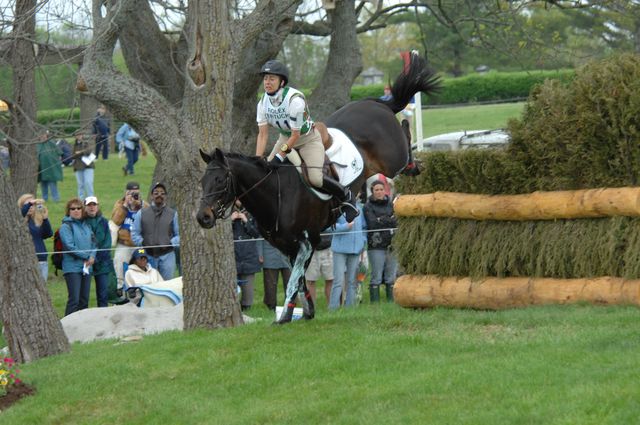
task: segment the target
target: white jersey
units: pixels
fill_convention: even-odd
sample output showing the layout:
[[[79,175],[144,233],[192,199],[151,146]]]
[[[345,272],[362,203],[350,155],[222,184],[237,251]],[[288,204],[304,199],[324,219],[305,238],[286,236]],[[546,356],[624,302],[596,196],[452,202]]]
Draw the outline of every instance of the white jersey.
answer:
[[[285,87],[281,92],[282,101],[276,106],[271,97],[265,94],[258,103],[257,110],[257,121],[258,125],[263,125],[266,123],[279,130],[280,133],[290,137],[292,130],[300,130],[301,135],[307,134],[311,130],[313,123],[310,117],[304,96],[300,91],[290,87]]]

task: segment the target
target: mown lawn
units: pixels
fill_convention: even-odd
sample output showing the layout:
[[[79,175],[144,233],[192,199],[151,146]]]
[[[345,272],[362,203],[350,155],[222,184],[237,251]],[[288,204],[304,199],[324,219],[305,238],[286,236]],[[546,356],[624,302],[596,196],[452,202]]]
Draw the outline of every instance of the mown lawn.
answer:
[[[453,309],[409,310],[390,304],[370,306],[366,299],[358,307],[329,314],[320,284],[318,318],[285,326],[272,326],[273,314],[261,305],[261,277],[257,278],[255,304],[248,315],[260,319],[255,323],[231,329],[172,332],[144,337],[140,342],[124,343],[113,340],[73,345],[71,353],[22,365],[22,378],[37,388],[37,393],[0,414],[0,424],[379,424],[627,424],[640,422],[640,340],[639,311],[636,307],[548,306],[496,312]],[[107,161],[97,162],[95,190],[107,215],[129,179],[120,170],[125,161],[114,156]],[[51,275],[48,285],[56,311],[62,316],[67,293],[63,280]],[[154,160],[149,156],[138,163],[136,177],[146,195],[150,184]],[[75,181],[70,170],[65,169],[65,180],[61,187],[64,200],[75,195]],[[50,205],[55,229],[59,226],[63,205]],[[461,115],[459,122],[468,123]]]

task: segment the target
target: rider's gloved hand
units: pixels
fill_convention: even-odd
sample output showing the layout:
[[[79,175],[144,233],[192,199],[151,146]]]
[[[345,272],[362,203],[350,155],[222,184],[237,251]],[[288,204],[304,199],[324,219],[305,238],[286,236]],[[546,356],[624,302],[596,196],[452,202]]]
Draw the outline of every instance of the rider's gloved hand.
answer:
[[[268,163],[271,165],[280,165],[284,162],[285,158],[286,157],[281,156],[281,154],[279,153],[274,156],[274,158]]]

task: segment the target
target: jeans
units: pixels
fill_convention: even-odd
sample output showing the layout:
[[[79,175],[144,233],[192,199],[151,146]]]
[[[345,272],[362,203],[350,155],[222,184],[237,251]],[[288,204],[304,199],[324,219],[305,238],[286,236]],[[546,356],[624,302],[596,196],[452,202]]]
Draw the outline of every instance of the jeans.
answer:
[[[109,142],[108,137],[106,137],[97,140],[95,148],[95,153],[96,157],[100,157],[100,153],[102,150],[103,159],[106,160],[108,159],[109,151]]]
[[[158,256],[149,256],[148,259],[149,263],[152,267],[156,268],[164,280],[170,280],[174,278],[174,276],[176,265],[175,253],[176,252],[172,251],[168,253]]]
[[[356,274],[359,262],[359,254],[348,254],[333,252],[333,263],[334,279],[330,294],[329,309],[337,309],[340,305],[340,299],[342,292],[342,288],[345,281],[345,273],[346,275],[346,293],[345,306],[355,305],[356,301]]]
[[[80,199],[84,201],[85,197],[94,196],[94,190],[93,186],[94,182],[94,168],[86,168],[86,169],[75,172],[77,183],[77,191],[79,200]]]
[[[47,279],[48,279],[48,263],[45,259],[45,261],[39,261],[39,266],[41,274],[41,275],[46,283]]]
[[[126,148],[124,150],[126,155],[127,161],[126,169],[128,174],[134,174],[134,164],[138,161],[139,153],[139,148],[134,149],[130,149]]]
[[[65,316],[80,310],[88,308],[91,284],[91,275],[86,275],[81,272],[74,272],[70,273],[65,273],[64,276],[67,286],[68,292],[68,299],[65,311]]]
[[[397,267],[397,261],[394,254],[388,250],[378,249],[368,250],[368,256],[371,270],[370,285],[378,285],[382,284],[393,285],[396,279]]]
[[[96,289],[97,307],[108,307],[108,289],[110,273],[103,273],[103,274],[95,275],[94,278],[96,285]]]
[[[52,198],[54,202],[60,202],[60,196],[58,190],[56,181],[41,181],[41,186],[42,196],[45,201],[48,201],[49,195],[49,189],[51,192]]]

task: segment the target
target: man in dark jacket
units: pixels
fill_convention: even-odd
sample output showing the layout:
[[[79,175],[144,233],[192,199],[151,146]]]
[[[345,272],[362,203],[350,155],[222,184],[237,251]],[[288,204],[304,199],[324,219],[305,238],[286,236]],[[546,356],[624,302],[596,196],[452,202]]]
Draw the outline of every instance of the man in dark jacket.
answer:
[[[371,271],[370,286],[370,302],[380,302],[379,286],[384,283],[386,290],[387,301],[393,301],[393,291],[397,270],[397,261],[391,249],[391,243],[394,230],[397,226],[397,220],[394,214],[392,201],[385,193],[385,187],[382,181],[376,180],[371,185],[372,194],[364,208],[364,214],[368,230],[368,255]]]
[[[104,105],[100,105],[97,110],[96,116],[93,122],[93,133],[95,136],[95,153],[96,157],[99,157],[101,151],[104,160],[108,160],[109,149],[110,121],[106,114],[106,108]]]

